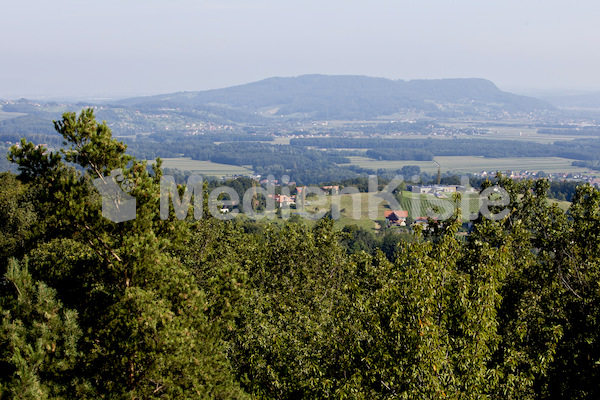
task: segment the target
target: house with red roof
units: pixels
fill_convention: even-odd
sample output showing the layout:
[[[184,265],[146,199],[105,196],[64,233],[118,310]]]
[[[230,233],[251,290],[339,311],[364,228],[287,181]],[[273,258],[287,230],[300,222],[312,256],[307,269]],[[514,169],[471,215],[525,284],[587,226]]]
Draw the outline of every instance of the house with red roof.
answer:
[[[408,211],[404,210],[385,210],[384,216],[388,225],[406,226],[406,220],[408,217]]]

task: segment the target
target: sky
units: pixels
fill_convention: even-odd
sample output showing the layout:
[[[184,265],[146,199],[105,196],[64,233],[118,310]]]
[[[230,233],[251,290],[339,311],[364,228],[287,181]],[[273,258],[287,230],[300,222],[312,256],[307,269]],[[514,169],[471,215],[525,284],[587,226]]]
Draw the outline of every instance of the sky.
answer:
[[[372,0],[368,1],[340,0],[301,1],[275,0],[117,0],[6,0],[0,7],[0,99],[20,98],[119,97],[212,89],[247,83],[275,76],[295,76],[305,74],[364,75],[394,79],[487,78],[504,90],[520,93],[562,89],[600,91],[600,30],[597,19],[600,14],[600,2],[587,0],[572,2],[549,0],[454,0]]]

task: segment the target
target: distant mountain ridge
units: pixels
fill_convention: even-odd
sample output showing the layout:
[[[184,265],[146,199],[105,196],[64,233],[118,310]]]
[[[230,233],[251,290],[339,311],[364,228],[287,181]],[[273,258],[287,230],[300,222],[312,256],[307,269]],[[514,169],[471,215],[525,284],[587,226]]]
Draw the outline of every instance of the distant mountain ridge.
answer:
[[[251,83],[219,89],[194,92],[182,92],[121,100],[115,103],[130,106],[174,107],[195,108],[203,106],[211,106],[235,109],[252,114],[257,113],[266,115],[299,116],[321,119],[359,119],[390,115],[402,110],[411,109],[433,114],[447,112],[470,114],[513,112],[532,112],[538,110],[551,110],[555,107],[542,100],[501,91],[490,80],[476,79],[396,80],[363,76],[343,75],[304,75],[296,77],[274,77]]]

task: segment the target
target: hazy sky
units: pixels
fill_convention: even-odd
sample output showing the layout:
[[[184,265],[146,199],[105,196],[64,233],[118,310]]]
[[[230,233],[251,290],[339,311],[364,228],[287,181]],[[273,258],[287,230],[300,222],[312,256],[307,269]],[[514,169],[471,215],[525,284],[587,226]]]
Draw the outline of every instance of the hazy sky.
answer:
[[[217,88],[254,81],[273,76],[294,76],[308,73],[365,75],[398,79],[461,77],[489,78],[503,90],[556,89],[600,90],[600,26],[600,1],[456,0],[372,0],[368,1],[338,0],[303,1],[271,0],[242,1],[238,0],[117,0],[21,0],[3,2],[0,9],[0,98],[83,96],[122,96]]]

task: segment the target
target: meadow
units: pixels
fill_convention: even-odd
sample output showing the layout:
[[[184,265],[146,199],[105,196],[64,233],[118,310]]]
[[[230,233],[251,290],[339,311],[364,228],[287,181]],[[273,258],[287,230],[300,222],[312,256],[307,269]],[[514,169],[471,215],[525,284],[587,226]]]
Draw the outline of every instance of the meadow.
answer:
[[[352,161],[348,164],[338,164],[341,166],[355,165],[363,168],[375,170],[382,169],[388,169],[393,170],[400,169],[404,166],[409,165],[415,165],[420,167],[423,172],[437,172],[437,165],[432,161],[419,161],[409,160],[387,161],[377,160],[366,157],[358,156],[347,157]]]
[[[461,172],[498,171],[504,171],[508,170],[515,171],[523,171],[523,170],[536,172],[541,171],[548,173],[579,173],[590,172],[588,168],[575,167],[570,164],[575,160],[556,157],[523,157],[501,158],[488,158],[477,156],[462,156],[460,157],[435,157],[434,159],[440,166],[443,171],[447,170]]]
[[[163,168],[169,168],[201,174],[207,176],[224,177],[228,177],[236,175],[247,175],[253,172],[252,170],[246,167],[231,165],[209,162],[211,161],[203,161],[193,160],[188,157],[182,157],[180,158],[163,158]]]
[[[388,161],[377,160],[365,157],[357,156],[351,156],[351,164],[340,164],[340,166],[356,165],[360,167],[374,170],[381,169],[386,169],[395,170],[407,165],[415,165],[420,167],[423,172],[431,173],[436,172],[438,168],[438,163],[442,172],[451,171],[455,172],[472,173],[484,171],[520,171],[524,170],[536,172],[541,171],[548,173],[591,173],[588,168],[575,167],[570,164],[575,160],[555,157],[523,157],[501,158],[489,158],[477,156],[463,156],[435,157],[433,161],[418,161],[410,160]]]
[[[377,197],[375,193],[358,193],[356,194],[347,194],[339,196],[339,202],[340,218],[334,221],[334,226],[340,229],[347,225],[356,225],[362,228],[372,230],[378,230],[385,221],[384,212],[391,209],[387,202]],[[399,200],[400,210],[408,211],[409,222],[419,217],[433,216],[437,214],[443,219],[449,218],[457,205],[452,197],[442,198],[437,198],[431,195],[425,195],[415,194],[409,191],[402,191]],[[462,200],[459,204],[464,220],[468,222],[467,212],[476,213],[480,207],[480,201],[477,193],[463,194]],[[333,196],[326,196],[320,199],[309,199],[305,211],[312,213],[331,209]],[[292,209],[292,214],[299,212]],[[320,204],[316,204],[320,200]]]
[[[483,206],[478,193],[462,194],[461,200],[458,204],[451,196],[446,198],[436,198],[430,195],[415,194],[409,191],[402,191],[399,201],[399,209],[408,211],[408,224],[420,217],[433,217],[437,214],[443,220],[449,217],[458,205],[461,211],[463,222],[467,222],[475,218]],[[380,230],[385,222],[384,212],[391,209],[387,202],[377,198],[373,193],[358,193],[353,195],[347,194],[339,196],[339,207],[340,213],[339,218],[334,220],[334,227],[340,230],[346,226],[353,225],[374,232]],[[289,215],[300,214],[307,225],[313,225],[316,220],[306,218],[306,213],[314,215],[319,211],[321,216],[327,211],[331,210],[333,196],[326,196],[320,199],[309,199],[309,203],[303,211],[291,209]],[[567,201],[560,201],[553,199],[547,199],[548,204],[555,204],[565,212],[572,204]],[[272,222],[283,224],[284,220],[276,218]],[[370,206],[373,206],[374,216],[370,214]],[[241,213],[239,218],[248,218]],[[408,229],[408,225],[406,228],[398,227],[394,229]]]
[[[538,129],[534,127],[528,127],[530,122],[524,120],[520,122],[515,121],[515,125],[502,125],[494,126],[494,121],[489,121],[483,120],[476,123],[462,121],[458,122],[444,123],[442,125],[459,128],[478,128],[483,124],[489,130],[488,134],[475,136],[467,135],[457,135],[454,137],[464,139],[469,138],[503,140],[518,140],[530,142],[534,142],[548,144],[557,141],[567,141],[584,138],[597,138],[597,136],[581,135],[558,135],[538,133]]]

